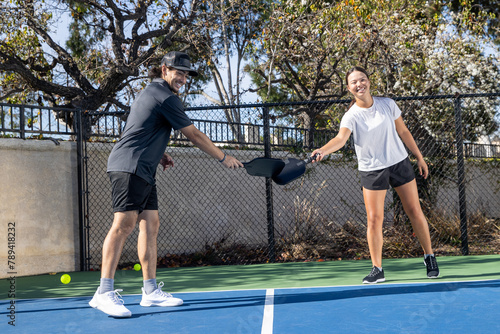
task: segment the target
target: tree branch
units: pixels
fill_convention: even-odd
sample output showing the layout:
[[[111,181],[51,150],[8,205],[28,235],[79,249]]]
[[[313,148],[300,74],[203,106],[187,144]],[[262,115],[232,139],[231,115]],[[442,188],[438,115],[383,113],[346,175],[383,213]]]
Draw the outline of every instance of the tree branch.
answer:
[[[0,63],[0,71],[11,71],[16,73],[22,77],[30,87],[46,92],[60,95],[70,99],[74,98],[82,94],[81,89],[77,88],[60,85],[38,79],[25,65],[22,60],[16,57],[12,56],[0,51],[0,58],[6,60]]]
[[[66,71],[78,84],[83,90],[87,92],[91,92],[95,90],[89,81],[84,77],[76,64],[70,54],[56,43],[54,41],[47,32],[38,26],[34,20],[30,17],[27,17],[28,25],[38,34],[39,34],[52,49],[55,50],[59,57],[58,56],[59,63],[63,66]]]
[[[126,111],[130,111],[130,106],[126,105],[120,101],[114,98],[108,98],[107,101],[117,106],[123,110]]]
[[[202,90],[197,90],[195,91],[190,91],[189,94],[194,95],[200,95],[204,96],[208,100],[213,103],[220,106],[224,105],[222,102],[213,98]]]
[[[0,95],[0,101],[2,101],[15,94],[23,92],[26,89],[22,88],[16,88],[8,91],[3,95]]]

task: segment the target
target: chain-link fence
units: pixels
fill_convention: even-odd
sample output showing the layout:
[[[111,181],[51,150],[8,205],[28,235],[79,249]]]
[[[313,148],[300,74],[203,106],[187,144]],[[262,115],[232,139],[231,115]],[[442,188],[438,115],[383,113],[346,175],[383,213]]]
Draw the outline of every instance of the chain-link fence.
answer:
[[[245,264],[266,262],[369,257],[366,235],[366,216],[355,156],[350,143],[345,148],[322,163],[309,165],[305,176],[283,187],[267,179],[248,175],[244,169],[228,170],[189,143],[180,133],[174,132],[168,151],[175,159],[175,167],[164,172],[158,169],[157,176],[161,226],[158,241],[159,266],[176,266],[219,264]],[[431,177],[426,180],[417,176],[422,207],[428,219],[435,251],[439,254],[498,253],[500,249],[499,230],[500,205],[498,121],[494,117],[498,114],[499,94],[395,98],[405,121],[429,164]],[[323,102],[189,108],[187,112],[199,129],[205,133],[226,152],[245,162],[261,156],[280,158],[305,158],[311,150],[323,145],[336,134],[342,114],[346,111],[349,100]],[[102,243],[112,221],[110,187],[105,173],[107,157],[124,124],[126,115],[86,113],[88,123],[94,124],[91,139],[85,143],[87,206],[87,268],[99,269]],[[422,251],[394,191],[389,191],[386,199],[384,257],[420,256]],[[127,241],[120,264],[125,267],[138,261],[136,253],[137,231]],[[314,131],[296,125],[296,120],[306,120],[315,116]],[[281,115],[298,111],[303,113],[294,121]]]
[[[157,169],[157,183],[161,226],[158,241],[159,266],[187,266],[215,264],[242,264],[285,261],[369,258],[366,238],[366,216],[355,156],[350,142],[341,150],[322,162],[308,166],[304,177],[284,186],[277,185],[269,179],[248,175],[244,169],[229,170],[196,148],[178,132],[174,132],[167,152],[174,158],[175,167],[164,171]],[[430,168],[430,177],[426,180],[417,175],[421,204],[428,219],[434,249],[438,255],[500,253],[500,164],[499,115],[500,93],[489,94],[394,98],[402,111],[405,122],[412,133]],[[187,112],[194,124],[226,152],[244,162],[263,156],[278,158],[305,158],[315,148],[320,147],[337,134],[341,118],[351,101],[334,101],[188,108]],[[87,270],[99,269],[103,241],[112,223],[111,188],[106,173],[107,159],[125,124],[127,114],[68,111],[64,114],[62,110],[52,114],[73,116],[60,124],[74,124],[75,132],[65,129],[61,132],[62,139],[78,139],[82,185],[81,213],[83,268]],[[384,257],[420,256],[422,251],[394,190],[387,193],[384,226]],[[20,136],[29,133],[37,139],[44,133],[55,137],[54,131],[29,120],[44,119],[42,108],[2,106],[0,133],[5,136]],[[137,230],[127,240],[120,263],[121,268],[137,262]],[[283,116],[299,112],[299,118]]]

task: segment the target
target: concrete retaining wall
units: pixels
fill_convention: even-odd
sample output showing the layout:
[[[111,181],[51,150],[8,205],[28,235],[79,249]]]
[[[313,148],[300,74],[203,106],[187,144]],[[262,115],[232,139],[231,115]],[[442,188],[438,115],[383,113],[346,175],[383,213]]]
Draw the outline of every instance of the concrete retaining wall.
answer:
[[[12,139],[0,139],[0,237],[0,278],[8,277],[14,274],[18,276],[31,275],[53,272],[74,271],[79,269],[78,186],[76,143],[70,142],[62,142],[58,145],[51,141]]]

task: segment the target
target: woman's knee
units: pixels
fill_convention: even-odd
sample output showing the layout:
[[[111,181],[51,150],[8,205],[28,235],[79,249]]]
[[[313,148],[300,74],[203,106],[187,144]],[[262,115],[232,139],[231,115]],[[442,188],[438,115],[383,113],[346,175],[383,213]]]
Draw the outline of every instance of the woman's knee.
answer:
[[[375,213],[371,213],[367,214],[367,227],[371,229],[376,228],[381,228],[383,224],[384,215],[383,214]]]
[[[420,220],[424,219],[425,221],[425,217],[422,211],[421,207],[419,203],[413,205],[411,205],[405,208],[405,212],[411,221]]]

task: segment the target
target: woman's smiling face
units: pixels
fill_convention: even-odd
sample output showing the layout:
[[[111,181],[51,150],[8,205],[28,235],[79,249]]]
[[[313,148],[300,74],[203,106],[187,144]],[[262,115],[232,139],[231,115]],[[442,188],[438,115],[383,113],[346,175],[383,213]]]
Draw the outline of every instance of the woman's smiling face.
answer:
[[[365,73],[358,71],[354,71],[349,75],[347,80],[348,86],[348,90],[353,94],[355,98],[362,98],[370,95],[370,82],[368,78]]]

